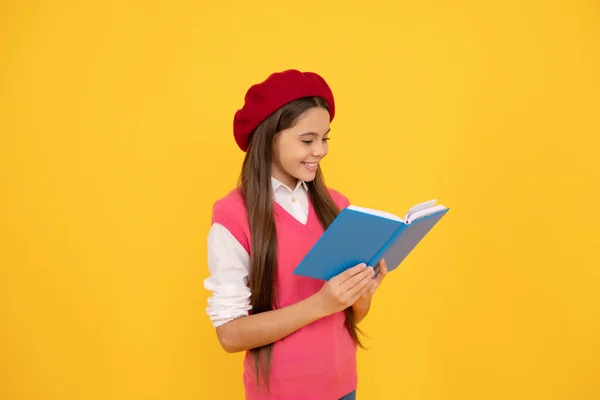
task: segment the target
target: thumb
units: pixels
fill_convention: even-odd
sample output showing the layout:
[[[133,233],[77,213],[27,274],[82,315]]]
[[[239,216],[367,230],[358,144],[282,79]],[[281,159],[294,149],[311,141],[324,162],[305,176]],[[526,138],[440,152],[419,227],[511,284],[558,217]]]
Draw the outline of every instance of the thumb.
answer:
[[[385,259],[382,259],[379,264],[379,272],[378,277],[377,277],[379,281],[383,280],[383,277],[384,279],[388,272],[388,270],[387,265]]]

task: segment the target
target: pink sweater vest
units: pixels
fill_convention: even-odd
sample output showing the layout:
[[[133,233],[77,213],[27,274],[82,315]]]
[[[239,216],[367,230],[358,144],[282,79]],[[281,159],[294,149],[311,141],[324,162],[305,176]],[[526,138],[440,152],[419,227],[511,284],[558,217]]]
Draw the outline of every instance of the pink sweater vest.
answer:
[[[265,394],[262,382],[259,390],[256,384],[253,360],[247,352],[244,361],[244,371],[243,378],[247,400],[269,399],[274,400],[337,400],[357,388],[356,346],[344,325],[345,316],[342,311],[316,321],[300,329],[275,343],[271,368],[270,395]],[[277,233],[278,253],[276,290],[280,307],[284,307],[300,301],[316,293],[323,285],[323,281],[297,276],[292,273],[301,260],[324,232],[316,214],[309,200],[309,213],[307,223],[303,225],[274,201],[274,213]],[[238,190],[234,190],[214,204],[212,221],[224,225],[245,249],[250,255],[251,243],[249,223],[243,199]],[[337,191],[329,189],[329,193],[340,209],[349,206],[348,200]]]

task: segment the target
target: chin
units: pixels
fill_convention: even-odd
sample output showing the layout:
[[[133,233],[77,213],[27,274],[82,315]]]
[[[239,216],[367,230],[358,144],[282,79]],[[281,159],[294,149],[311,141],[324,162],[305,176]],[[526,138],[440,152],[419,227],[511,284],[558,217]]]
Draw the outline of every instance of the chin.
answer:
[[[316,172],[312,173],[308,173],[304,172],[305,173],[299,174],[298,179],[303,181],[305,182],[309,182],[313,181],[316,177]]]

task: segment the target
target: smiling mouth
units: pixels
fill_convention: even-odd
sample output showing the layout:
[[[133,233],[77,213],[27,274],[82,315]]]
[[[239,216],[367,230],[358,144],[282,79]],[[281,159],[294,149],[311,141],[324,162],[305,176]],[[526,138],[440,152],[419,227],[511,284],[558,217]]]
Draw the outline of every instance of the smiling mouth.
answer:
[[[306,163],[308,162],[302,162],[302,163],[305,167],[311,171],[315,171],[316,170],[318,166],[318,162]]]

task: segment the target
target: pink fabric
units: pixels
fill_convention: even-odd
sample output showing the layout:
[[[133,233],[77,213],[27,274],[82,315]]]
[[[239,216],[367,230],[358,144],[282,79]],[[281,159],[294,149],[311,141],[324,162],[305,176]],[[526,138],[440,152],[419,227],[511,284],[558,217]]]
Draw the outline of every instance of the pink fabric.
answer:
[[[345,316],[342,311],[319,320],[300,329],[274,344],[269,395],[259,391],[255,381],[255,374],[253,361],[248,352],[245,357],[243,379],[246,391],[246,400],[268,399],[273,400],[331,400],[338,399],[357,388],[356,358],[356,346],[344,325]],[[321,281],[294,275],[293,270],[323,233],[323,229],[309,200],[309,213],[306,225],[302,224],[275,202],[274,207],[278,246],[278,276],[276,287],[280,307],[284,307],[302,300],[316,293],[324,285]],[[242,197],[237,190],[233,190],[226,196],[215,203],[212,222],[220,223],[227,228],[249,253],[251,245],[249,222]],[[348,200],[337,191],[329,189],[330,194],[340,209],[349,206]]]

